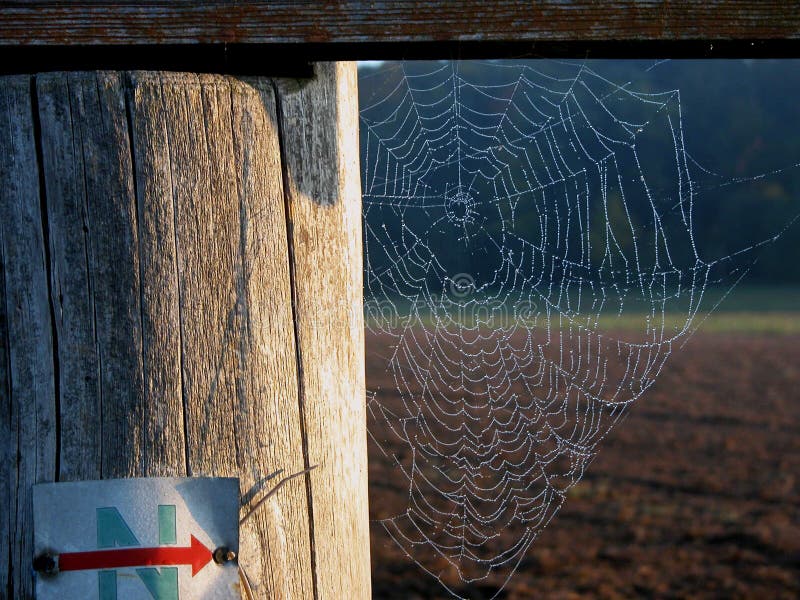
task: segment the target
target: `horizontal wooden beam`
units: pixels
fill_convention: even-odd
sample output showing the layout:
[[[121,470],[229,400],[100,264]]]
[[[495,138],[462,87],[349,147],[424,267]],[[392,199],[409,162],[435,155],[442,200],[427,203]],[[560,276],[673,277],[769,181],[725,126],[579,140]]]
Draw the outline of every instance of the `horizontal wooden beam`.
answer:
[[[153,1],[149,0],[97,1],[0,0],[0,46],[83,46],[220,44],[253,45],[313,44],[318,54],[306,57],[312,60],[332,58],[347,44],[347,58],[396,58],[398,53],[414,54],[414,46],[436,44],[427,51],[446,59],[465,45],[482,47],[491,54],[527,48],[534,53],[564,43],[594,44],[631,42],[663,44],[734,41],[740,44],[757,44],[800,41],[800,12],[797,1],[777,0],[713,0],[680,2],[643,0],[593,1],[472,0],[460,2],[448,0],[374,0],[370,1],[274,0]]]
[[[721,40],[556,42],[421,42],[412,44],[388,43],[274,44],[234,44],[94,45],[0,45],[0,75],[35,73],[45,71],[150,70],[300,78],[309,78],[313,72],[312,63],[323,61],[497,58],[800,58],[800,39],[783,40]]]

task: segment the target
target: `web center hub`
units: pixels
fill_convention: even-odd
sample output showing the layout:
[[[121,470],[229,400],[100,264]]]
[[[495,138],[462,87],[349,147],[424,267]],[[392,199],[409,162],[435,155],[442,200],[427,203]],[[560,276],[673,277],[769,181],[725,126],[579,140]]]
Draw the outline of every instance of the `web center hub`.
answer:
[[[476,210],[475,212],[476,202],[474,197],[470,192],[463,190],[459,190],[454,193],[446,195],[445,200],[445,208],[448,220],[457,225],[461,225],[475,222]]]

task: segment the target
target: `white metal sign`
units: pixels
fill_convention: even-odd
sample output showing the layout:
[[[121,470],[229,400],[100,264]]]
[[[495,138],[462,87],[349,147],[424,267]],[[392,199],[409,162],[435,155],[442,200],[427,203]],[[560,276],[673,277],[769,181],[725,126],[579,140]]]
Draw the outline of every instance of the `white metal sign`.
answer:
[[[73,598],[107,600],[223,600],[241,598],[236,557],[238,550],[239,479],[229,478],[142,478],[45,484],[34,485],[34,567],[37,571],[36,600]]]

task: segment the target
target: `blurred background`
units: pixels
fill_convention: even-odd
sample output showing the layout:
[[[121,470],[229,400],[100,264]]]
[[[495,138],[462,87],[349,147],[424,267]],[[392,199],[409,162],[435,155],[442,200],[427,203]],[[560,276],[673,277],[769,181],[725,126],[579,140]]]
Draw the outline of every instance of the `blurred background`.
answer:
[[[746,255],[746,270],[740,264],[714,279],[692,326],[698,329],[674,347],[659,377],[604,440],[582,480],[568,489],[565,505],[536,540],[505,587],[500,576],[469,584],[444,572],[439,575],[459,597],[472,598],[800,598],[800,292],[800,226],[793,224],[800,210],[800,62],[787,60],[590,61],[591,69],[616,84],[645,94],[679,90],[685,149],[692,161],[698,199],[694,204],[694,231],[703,256],[728,257],[763,240],[771,240]],[[384,451],[392,441],[380,423],[372,422],[370,453],[370,502],[372,514],[372,570],[374,598],[452,598],[436,579],[421,570],[388,535],[378,520],[405,507],[409,491]],[[363,107],[385,98],[401,76],[395,63],[361,63],[358,93]],[[386,366],[387,338],[367,333],[367,393],[385,393],[397,385]],[[477,274],[489,268],[477,257],[461,257],[458,242],[444,238],[435,249],[455,266],[451,270]],[[617,332],[639,326],[630,304],[623,315],[604,325]],[[492,86],[495,70],[484,64],[470,75]],[[659,184],[657,166],[647,171],[654,189],[669,187]],[[652,166],[658,162],[658,144],[652,144],[652,155],[642,159]],[[362,164],[370,159],[362,128]],[[665,315],[679,323],[684,314]]]

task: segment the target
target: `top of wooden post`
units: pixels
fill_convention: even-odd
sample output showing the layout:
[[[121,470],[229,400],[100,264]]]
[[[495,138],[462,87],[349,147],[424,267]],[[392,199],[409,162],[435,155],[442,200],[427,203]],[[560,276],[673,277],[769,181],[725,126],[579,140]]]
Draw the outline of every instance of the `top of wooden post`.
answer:
[[[306,61],[349,59],[498,57],[525,56],[800,56],[800,12],[796,2],[781,0],[695,0],[678,3],[648,0],[593,1],[527,0],[353,0],[349,1],[295,0],[127,0],[107,1],[0,0],[0,48],[9,62],[39,59],[46,62],[54,57],[62,61],[105,62],[124,67],[138,59],[125,53],[135,49],[140,63],[150,63],[166,56],[189,64],[261,62],[268,56]]]

